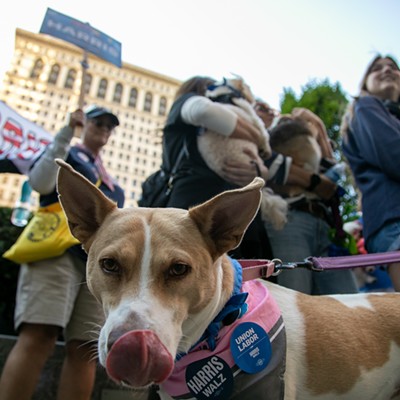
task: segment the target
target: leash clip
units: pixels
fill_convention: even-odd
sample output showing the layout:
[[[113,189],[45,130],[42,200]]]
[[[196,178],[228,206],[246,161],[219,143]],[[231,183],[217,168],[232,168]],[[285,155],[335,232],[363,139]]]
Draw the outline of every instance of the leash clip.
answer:
[[[322,266],[317,266],[316,263],[313,262],[313,257],[308,257],[305,261],[305,262],[309,263],[310,267],[309,268],[314,271],[318,271],[319,272],[324,271],[324,267],[323,269]]]
[[[296,268],[305,268],[317,271],[321,271],[322,269],[315,266],[313,262],[309,259],[308,258],[301,262],[295,262],[283,263],[282,260],[278,259],[273,259],[272,262],[274,263],[274,267],[275,271],[272,275],[275,276],[279,275],[283,270],[292,270]]]

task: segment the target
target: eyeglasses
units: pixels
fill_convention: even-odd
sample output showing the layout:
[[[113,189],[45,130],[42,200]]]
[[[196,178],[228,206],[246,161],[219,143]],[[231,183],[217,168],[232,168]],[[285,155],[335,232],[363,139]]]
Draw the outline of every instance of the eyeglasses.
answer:
[[[96,127],[100,128],[104,127],[108,129],[106,130],[112,131],[115,127],[115,125],[111,123],[106,122],[101,120],[93,119],[89,120],[94,124],[96,125]]]

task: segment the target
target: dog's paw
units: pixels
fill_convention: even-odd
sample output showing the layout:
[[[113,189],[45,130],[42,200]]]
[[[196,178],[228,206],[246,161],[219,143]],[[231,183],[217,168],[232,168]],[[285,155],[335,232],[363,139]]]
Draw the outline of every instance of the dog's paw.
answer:
[[[288,208],[288,203],[280,196],[272,192],[272,190],[268,188],[264,188],[262,192],[263,196],[262,195],[261,207],[260,205],[262,219],[266,222],[271,224],[276,230],[280,230],[284,227],[287,222]]]

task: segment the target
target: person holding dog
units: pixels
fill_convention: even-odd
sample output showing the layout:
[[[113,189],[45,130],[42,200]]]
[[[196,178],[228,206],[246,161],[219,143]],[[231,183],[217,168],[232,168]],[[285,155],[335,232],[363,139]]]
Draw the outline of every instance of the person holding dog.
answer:
[[[342,121],[341,130],[343,141],[342,148],[350,166],[357,185],[362,195],[363,231],[367,253],[374,253],[400,250],[400,148],[399,144],[400,136],[400,72],[398,62],[391,56],[384,56],[378,55],[370,63],[361,81],[359,94],[350,105]],[[400,263],[395,263],[388,266],[388,272],[396,291],[400,291]]]
[[[173,165],[183,147],[186,154],[177,174],[167,207],[187,208],[205,201],[223,191],[238,187],[244,186],[250,182],[257,176],[281,185],[288,183],[306,188],[310,185],[311,173],[293,164],[290,157],[286,157],[281,154],[275,153],[267,160],[263,160],[257,152],[250,153],[251,163],[247,163],[231,160],[224,165],[222,178],[207,166],[201,155],[197,146],[197,136],[205,127],[222,135],[249,140],[257,144],[259,134],[254,125],[230,110],[221,103],[210,100],[205,95],[208,86],[216,84],[215,80],[209,77],[195,76],[182,84],[176,95],[175,101],[170,111],[164,128],[163,145],[163,166]],[[240,247],[232,255],[237,258],[273,258],[267,234],[259,214],[249,228]],[[315,189],[316,193],[323,198],[331,198],[336,190],[336,185],[322,175],[319,184]]]
[[[330,230],[335,227],[330,199],[321,197],[316,192],[322,182],[322,178],[328,179],[322,172],[321,163],[331,163],[334,157],[331,149],[321,149],[319,143],[326,143],[327,136],[324,124],[315,114],[308,110],[302,109],[296,109],[292,114],[281,118],[275,127],[270,130],[270,141],[272,149],[291,157],[293,166],[304,169],[311,176],[309,186],[293,185],[290,179],[283,185],[278,185],[268,182],[276,193],[282,194],[288,205],[288,212],[287,221],[282,229],[277,229],[270,221],[266,221],[266,226],[274,257],[286,262],[297,262],[302,261],[311,256],[328,256],[331,245]],[[325,271],[321,273],[303,268],[297,268],[292,270],[284,271],[277,276],[277,284],[305,293],[313,295],[351,293],[358,293],[358,288],[352,271]],[[336,183],[330,182],[336,189]]]
[[[254,125],[232,111],[221,103],[211,100],[205,96],[208,87],[217,83],[213,78],[201,76],[194,76],[183,83],[177,93],[169,114],[164,128],[162,166],[174,165],[182,148],[186,149],[185,154],[179,168],[167,206],[187,209],[192,206],[199,204],[226,190],[232,189],[238,186],[236,182],[229,180],[229,170],[226,177],[222,177],[209,168],[200,153],[197,142],[197,137],[205,128],[226,136],[248,140],[257,144],[259,140],[260,133]],[[257,217],[250,226],[239,249],[232,255],[237,258],[271,258],[271,253],[268,238],[260,218]],[[254,176],[255,166],[252,162],[235,169],[234,176],[247,177]],[[261,166],[262,161],[258,154],[253,157]],[[252,180],[248,178],[246,183]]]
[[[62,332],[66,343],[65,356],[58,387],[57,400],[89,400],[93,389],[96,367],[94,340],[92,333],[103,321],[103,311],[89,291],[86,284],[86,254],[79,244],[66,250],[61,256],[21,265],[17,293],[15,316],[15,327],[19,335],[17,341],[6,362],[0,380],[0,400],[27,400],[32,397],[41,372],[47,360],[53,352],[57,340]],[[32,188],[40,193],[40,203],[43,207],[58,201],[58,194],[56,190],[56,179],[58,168],[53,159],[60,158],[65,160],[94,184],[106,195],[122,207],[124,203],[124,192],[115,180],[108,174],[103,165],[100,154],[119,122],[118,118],[107,108],[92,106],[83,111],[79,109],[71,113],[67,125],[63,127],[32,168],[28,177]],[[82,143],[70,146],[75,131],[78,127],[82,128]]]

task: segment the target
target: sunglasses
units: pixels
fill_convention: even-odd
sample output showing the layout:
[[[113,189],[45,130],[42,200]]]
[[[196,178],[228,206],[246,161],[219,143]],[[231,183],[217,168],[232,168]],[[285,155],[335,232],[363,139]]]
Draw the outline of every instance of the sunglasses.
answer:
[[[266,107],[261,105],[257,105],[255,108],[257,112],[258,111],[266,113],[273,115],[277,114],[276,113],[276,111],[271,108]]]
[[[115,125],[109,122],[107,122],[95,119],[91,119],[90,121],[95,125],[97,126],[95,127],[101,128],[105,127],[107,130],[112,131],[115,127]]]

